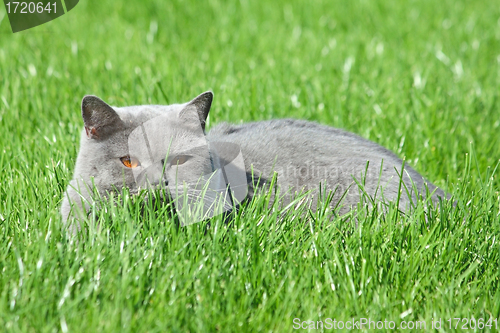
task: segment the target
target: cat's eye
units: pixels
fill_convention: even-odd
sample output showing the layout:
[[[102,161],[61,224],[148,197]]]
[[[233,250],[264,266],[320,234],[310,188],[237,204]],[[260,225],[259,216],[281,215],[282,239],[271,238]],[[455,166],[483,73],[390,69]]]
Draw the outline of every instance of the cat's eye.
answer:
[[[181,165],[185,163],[190,157],[191,156],[185,155],[178,155],[172,160],[171,165]]]
[[[139,166],[140,164],[139,160],[138,159],[134,157],[129,157],[131,156],[127,155],[120,158],[120,159],[123,165],[128,168],[135,168]]]

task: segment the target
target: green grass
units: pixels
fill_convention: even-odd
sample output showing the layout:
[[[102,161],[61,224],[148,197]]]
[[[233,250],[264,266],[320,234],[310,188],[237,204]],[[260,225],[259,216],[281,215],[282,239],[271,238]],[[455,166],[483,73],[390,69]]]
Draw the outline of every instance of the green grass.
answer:
[[[494,170],[500,157],[500,112],[498,103],[500,83],[500,6],[488,1],[425,0],[399,1],[217,1],[82,1],[71,11],[53,22],[12,35],[4,5],[0,5],[0,225],[0,330],[11,332],[133,332],[293,331],[293,319],[310,320],[365,318],[393,321],[425,320],[429,331],[432,318],[459,318],[500,318],[500,180]],[[402,216],[392,209],[386,216],[361,209],[357,212],[358,228],[349,217],[330,220],[331,214],[321,210],[305,218],[298,212],[267,208],[265,195],[249,203],[229,226],[216,216],[208,229],[205,222],[177,229],[164,212],[138,214],[139,201],[125,195],[123,205],[110,206],[96,217],[102,225],[75,244],[63,234],[58,210],[75,162],[82,123],[79,105],[84,94],[96,94],[114,106],[184,102],[209,89],[216,95],[208,124],[290,117],[312,120],[353,131],[396,152],[425,176],[454,195],[458,207],[428,208],[430,218],[425,221],[423,203],[410,215]]]

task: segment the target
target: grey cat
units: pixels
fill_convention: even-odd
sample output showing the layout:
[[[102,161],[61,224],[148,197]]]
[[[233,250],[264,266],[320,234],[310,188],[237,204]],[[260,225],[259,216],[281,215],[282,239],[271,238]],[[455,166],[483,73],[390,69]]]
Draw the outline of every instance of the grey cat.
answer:
[[[219,124],[205,134],[205,125],[213,98],[212,92],[206,92],[187,103],[164,106],[152,105],[121,107],[111,107],[96,96],[84,96],[82,103],[82,114],[84,125],[74,174],[63,200],[61,211],[63,221],[75,230],[80,227],[78,223],[71,223],[85,218],[93,201],[92,192],[94,188],[104,196],[125,186],[134,194],[142,188],[168,186],[170,192],[205,175],[215,175],[215,170],[221,170],[239,152],[232,152],[229,158],[217,156],[215,143],[220,142],[238,148],[242,159],[239,165],[244,176],[228,183],[226,173],[223,184],[238,187],[233,182],[245,183],[244,196],[251,198],[261,189],[266,189],[275,172],[277,176],[276,186],[282,195],[283,202],[289,202],[297,192],[310,191],[310,208],[315,209],[320,188],[333,194],[331,205],[339,208],[339,214],[346,213],[359,202],[361,191],[373,199],[372,204],[399,200],[399,209],[404,212],[409,210],[419,195],[426,197],[426,186],[432,194],[431,199],[435,202],[446,198],[446,194],[407,165],[402,171],[403,162],[393,153],[377,144],[346,131],[302,120],[284,119],[256,122],[239,125]],[[204,181],[221,188],[214,177]],[[173,179],[183,179],[172,187]]]

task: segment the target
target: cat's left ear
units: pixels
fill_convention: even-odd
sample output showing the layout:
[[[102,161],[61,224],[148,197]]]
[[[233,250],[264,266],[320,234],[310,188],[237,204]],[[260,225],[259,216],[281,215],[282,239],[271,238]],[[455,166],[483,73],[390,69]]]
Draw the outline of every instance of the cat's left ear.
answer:
[[[96,96],[88,95],[82,99],[82,116],[84,123],[87,136],[92,139],[101,139],[113,132],[118,128],[122,126],[123,123],[114,109]]]
[[[192,111],[196,111],[199,121],[204,132],[205,126],[208,115],[213,99],[213,94],[210,90],[201,94],[188,103],[184,109],[181,113],[182,114],[190,113]]]

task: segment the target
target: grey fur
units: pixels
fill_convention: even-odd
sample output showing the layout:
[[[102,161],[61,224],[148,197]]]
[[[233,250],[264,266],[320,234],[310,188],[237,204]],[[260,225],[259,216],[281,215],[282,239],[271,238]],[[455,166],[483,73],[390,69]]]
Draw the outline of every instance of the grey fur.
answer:
[[[354,179],[364,183],[364,190],[370,196],[381,200],[396,201],[400,188],[399,175],[403,162],[393,153],[377,144],[349,132],[307,121],[290,119],[283,119],[249,123],[241,125],[219,124],[209,131],[205,138],[209,142],[218,141],[234,143],[240,146],[244,159],[250,187],[250,196],[254,195],[256,187],[264,186],[277,171],[277,184],[282,193],[289,193],[283,200],[289,200],[292,194],[304,190],[312,190],[313,196],[317,196],[320,182],[323,189],[335,191],[332,204],[336,205],[344,193],[341,213],[345,213],[359,202],[359,189]],[[74,175],[63,200],[61,211],[63,222],[70,225],[74,232],[79,224],[67,223],[72,220],[79,221],[87,214],[93,198],[89,193],[93,183],[102,196],[125,185],[134,193],[139,190],[131,170],[123,166],[119,158],[129,153],[127,140],[132,131],[145,122],[163,114],[171,115],[173,120],[168,132],[172,133],[169,155],[174,156],[192,148],[195,141],[199,142],[212,100],[212,92],[206,92],[188,103],[165,106],[153,105],[122,107],[111,107],[95,96],[85,96],[82,102],[82,115],[85,127],[81,135],[80,151],[77,158]],[[413,190],[414,184],[419,194],[424,195],[425,182],[431,192],[435,190],[432,200],[437,201],[439,197],[445,198],[444,192],[426,180],[410,166],[404,166],[403,183],[411,191],[409,196],[402,189],[399,207],[403,212],[409,209],[411,201],[416,199],[417,194]],[[178,166],[177,172],[186,172],[198,177],[206,173],[211,161],[206,152],[201,154],[184,165],[184,169]],[[311,206],[314,210],[316,200],[311,200]],[[167,169],[174,166],[166,165]]]

